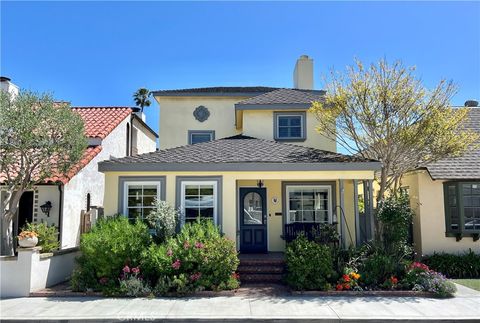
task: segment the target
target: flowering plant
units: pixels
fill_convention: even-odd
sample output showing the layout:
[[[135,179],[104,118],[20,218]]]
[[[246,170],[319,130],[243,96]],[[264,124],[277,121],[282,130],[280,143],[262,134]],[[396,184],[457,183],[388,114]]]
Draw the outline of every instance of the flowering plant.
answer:
[[[410,265],[405,276],[402,282],[404,286],[413,290],[418,291],[424,291],[431,292],[441,297],[449,297],[453,295],[456,291],[455,285],[451,282],[442,274],[430,269],[426,264],[415,262]]]
[[[391,289],[391,290],[399,288],[398,287],[399,280],[396,276],[392,276],[388,278],[387,278],[383,284],[382,287],[386,289]]]
[[[37,232],[34,231],[24,230],[23,231],[22,230],[18,236],[18,239],[21,240],[29,238],[39,237],[38,236]]]
[[[151,293],[151,291],[147,284],[143,281],[143,277],[140,274],[140,267],[133,267],[131,268],[127,265],[123,267],[122,272],[119,279],[120,283],[120,290],[123,295],[132,297],[145,296]]]
[[[349,269],[344,270],[346,273],[342,275],[342,276],[338,281],[336,286],[336,290],[338,291],[347,290],[362,290],[358,282],[361,277],[361,275],[354,271]]]

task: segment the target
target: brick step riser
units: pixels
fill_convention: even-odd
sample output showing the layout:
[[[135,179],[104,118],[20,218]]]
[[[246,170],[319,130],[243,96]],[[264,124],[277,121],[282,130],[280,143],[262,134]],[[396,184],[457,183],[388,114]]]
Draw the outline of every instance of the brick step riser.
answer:
[[[264,274],[281,274],[285,272],[285,268],[282,266],[276,266],[278,267],[270,266],[239,266],[237,270],[238,274],[246,274],[250,273],[257,274],[255,273]]]
[[[244,276],[240,275],[240,281],[243,283],[282,283],[283,279],[283,275],[281,274],[245,274]]]
[[[285,266],[285,262],[283,261],[275,261],[255,260],[241,260],[240,262],[240,266]]]

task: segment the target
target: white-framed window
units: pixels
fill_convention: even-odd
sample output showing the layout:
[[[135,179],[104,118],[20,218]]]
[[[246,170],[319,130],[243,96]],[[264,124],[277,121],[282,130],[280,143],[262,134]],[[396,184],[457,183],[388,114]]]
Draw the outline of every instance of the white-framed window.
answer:
[[[215,139],[215,132],[212,130],[199,130],[197,131],[191,130],[188,132],[189,140],[189,144],[194,144],[211,141]]]
[[[305,131],[305,113],[281,113],[277,112],[279,113],[275,113],[275,140],[306,140]]]
[[[217,181],[181,181],[181,209],[184,215],[182,218],[184,222],[192,222],[200,218],[210,219],[214,221],[215,224],[218,224],[217,217],[218,212],[217,207],[218,192],[217,191]]]
[[[286,185],[286,193],[287,223],[301,222],[312,223],[331,223],[332,219],[332,187],[329,185]]]
[[[160,182],[146,181],[126,181],[124,184],[124,215],[131,219],[136,219],[138,218],[143,220],[155,207],[153,203],[155,199],[160,199],[160,193],[161,187]]]

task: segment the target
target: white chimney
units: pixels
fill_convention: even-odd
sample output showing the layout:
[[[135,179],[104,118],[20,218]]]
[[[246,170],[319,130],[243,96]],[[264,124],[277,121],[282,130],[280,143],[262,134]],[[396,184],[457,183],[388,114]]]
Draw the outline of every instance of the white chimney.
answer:
[[[293,78],[294,80],[294,88],[301,89],[313,90],[314,86],[313,71],[313,60],[306,55],[302,55],[296,62]]]
[[[13,83],[12,83],[10,78],[1,76],[0,79],[0,89],[7,92],[11,94],[12,97],[16,97],[18,95],[19,91],[19,87]]]

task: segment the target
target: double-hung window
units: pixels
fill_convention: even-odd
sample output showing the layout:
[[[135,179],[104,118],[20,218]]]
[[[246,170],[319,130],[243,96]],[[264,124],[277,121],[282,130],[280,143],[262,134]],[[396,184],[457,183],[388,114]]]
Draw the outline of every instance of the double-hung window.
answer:
[[[477,235],[480,234],[480,182],[448,182],[444,184],[444,200],[445,206],[446,228],[447,234],[464,235],[473,234]]]
[[[161,187],[159,182],[146,182],[126,181],[124,184],[124,214],[130,219],[143,219],[155,208],[154,203],[154,199],[160,199],[160,191]]]
[[[331,223],[332,219],[332,187],[328,185],[288,185],[286,188],[286,195],[287,223],[303,222],[304,223]]]
[[[217,225],[218,203],[217,205],[218,193],[217,181],[181,181],[181,208],[184,214],[184,222],[193,222],[200,218],[205,219],[210,219]]]
[[[303,112],[296,113],[294,112],[290,113],[276,112],[274,115],[275,120],[274,121],[274,132],[275,130],[274,136],[275,140],[296,141],[302,141],[306,139],[305,130],[305,122],[306,114]]]
[[[188,140],[189,144],[194,144],[211,141],[215,139],[215,132],[212,130],[199,130],[197,131],[191,130],[189,131],[188,132]]]

